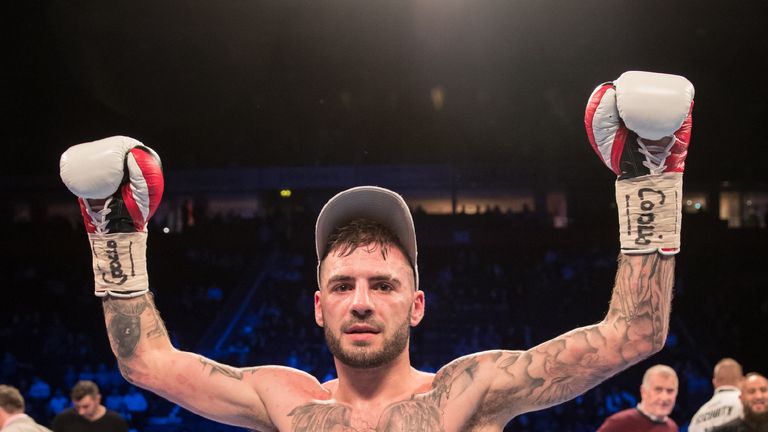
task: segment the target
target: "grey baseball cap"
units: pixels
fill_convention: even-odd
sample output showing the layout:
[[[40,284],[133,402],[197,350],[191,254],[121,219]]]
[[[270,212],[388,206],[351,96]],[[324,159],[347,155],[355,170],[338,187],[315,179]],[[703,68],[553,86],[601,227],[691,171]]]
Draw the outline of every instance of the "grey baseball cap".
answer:
[[[315,239],[318,262],[325,256],[329,238],[335,229],[355,219],[364,218],[379,222],[390,230],[398,239],[406,252],[415,272],[416,287],[418,290],[417,244],[414,225],[411,213],[404,199],[397,193],[387,189],[375,186],[361,186],[345,190],[332,197],[324,206],[318,216],[316,224]]]

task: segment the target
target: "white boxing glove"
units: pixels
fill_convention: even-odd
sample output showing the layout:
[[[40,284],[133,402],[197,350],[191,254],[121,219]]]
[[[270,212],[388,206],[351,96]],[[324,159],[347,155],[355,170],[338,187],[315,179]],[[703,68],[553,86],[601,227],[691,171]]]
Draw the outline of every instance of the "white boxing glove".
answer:
[[[599,85],[590,97],[585,114],[585,125],[590,143],[600,158],[618,177],[616,184],[616,196],[619,212],[621,248],[624,253],[651,253],[674,254],[679,251],[680,241],[682,190],[682,178],[691,133],[694,87],[688,80],[680,76],[647,72],[632,71],[623,73],[616,81]]]
[[[60,162],[60,176],[69,190],[78,196],[82,214],[93,252],[93,268],[95,279],[95,294],[99,296],[132,297],[148,292],[148,281],[146,267],[146,229],[148,220],[155,212],[162,197],[164,183],[159,155],[135,139],[117,136],[96,141],[75,145],[63,153]]]
[[[676,75],[653,73],[634,71],[630,71],[622,74],[614,83],[616,90],[616,102],[619,114],[628,129],[634,131],[639,137],[649,140],[658,140],[662,138],[671,136],[680,129],[690,112],[695,91],[693,86],[686,78]]]

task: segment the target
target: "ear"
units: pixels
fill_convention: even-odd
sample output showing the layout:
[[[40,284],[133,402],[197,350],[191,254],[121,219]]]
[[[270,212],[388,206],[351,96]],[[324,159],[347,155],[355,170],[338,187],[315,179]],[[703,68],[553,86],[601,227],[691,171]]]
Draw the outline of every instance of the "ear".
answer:
[[[421,290],[417,290],[414,294],[411,311],[410,322],[411,327],[415,327],[420,323],[424,316],[425,310],[425,293]]]
[[[324,327],[324,323],[322,311],[320,303],[321,297],[321,293],[319,290],[314,293],[314,310],[315,320],[318,326]]]

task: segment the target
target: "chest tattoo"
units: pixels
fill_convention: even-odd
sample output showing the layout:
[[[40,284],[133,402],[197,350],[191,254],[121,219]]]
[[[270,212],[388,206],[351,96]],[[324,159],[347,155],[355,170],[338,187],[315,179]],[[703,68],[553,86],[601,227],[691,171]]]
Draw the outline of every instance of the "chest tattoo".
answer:
[[[377,425],[373,427],[366,425],[353,425],[351,420],[352,414],[352,408],[339,404],[325,404],[313,403],[302,405],[293,409],[289,414],[292,419],[292,431],[297,432],[420,432],[443,432],[442,417],[439,409],[431,403],[419,400],[407,400],[395,403],[386,408],[379,418]]]

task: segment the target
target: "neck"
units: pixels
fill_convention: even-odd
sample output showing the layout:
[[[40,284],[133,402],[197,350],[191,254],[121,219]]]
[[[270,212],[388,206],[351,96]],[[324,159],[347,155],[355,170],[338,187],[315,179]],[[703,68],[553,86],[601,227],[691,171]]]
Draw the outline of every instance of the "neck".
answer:
[[[666,422],[668,416],[664,415],[662,416],[654,415],[650,413],[643,408],[643,406],[642,402],[637,405],[637,409],[644,415],[650,419],[655,422]]]
[[[92,422],[96,421],[103,417],[106,413],[106,407],[102,405],[99,405],[96,416],[95,415],[93,419],[87,419]]]
[[[396,400],[395,398],[413,393],[415,381],[412,376],[418,372],[411,368],[407,346],[404,351],[390,363],[374,368],[367,369],[353,368],[342,363],[338,359],[334,359],[338,377],[338,387],[334,397],[337,401],[353,405],[374,403],[380,400]]]

